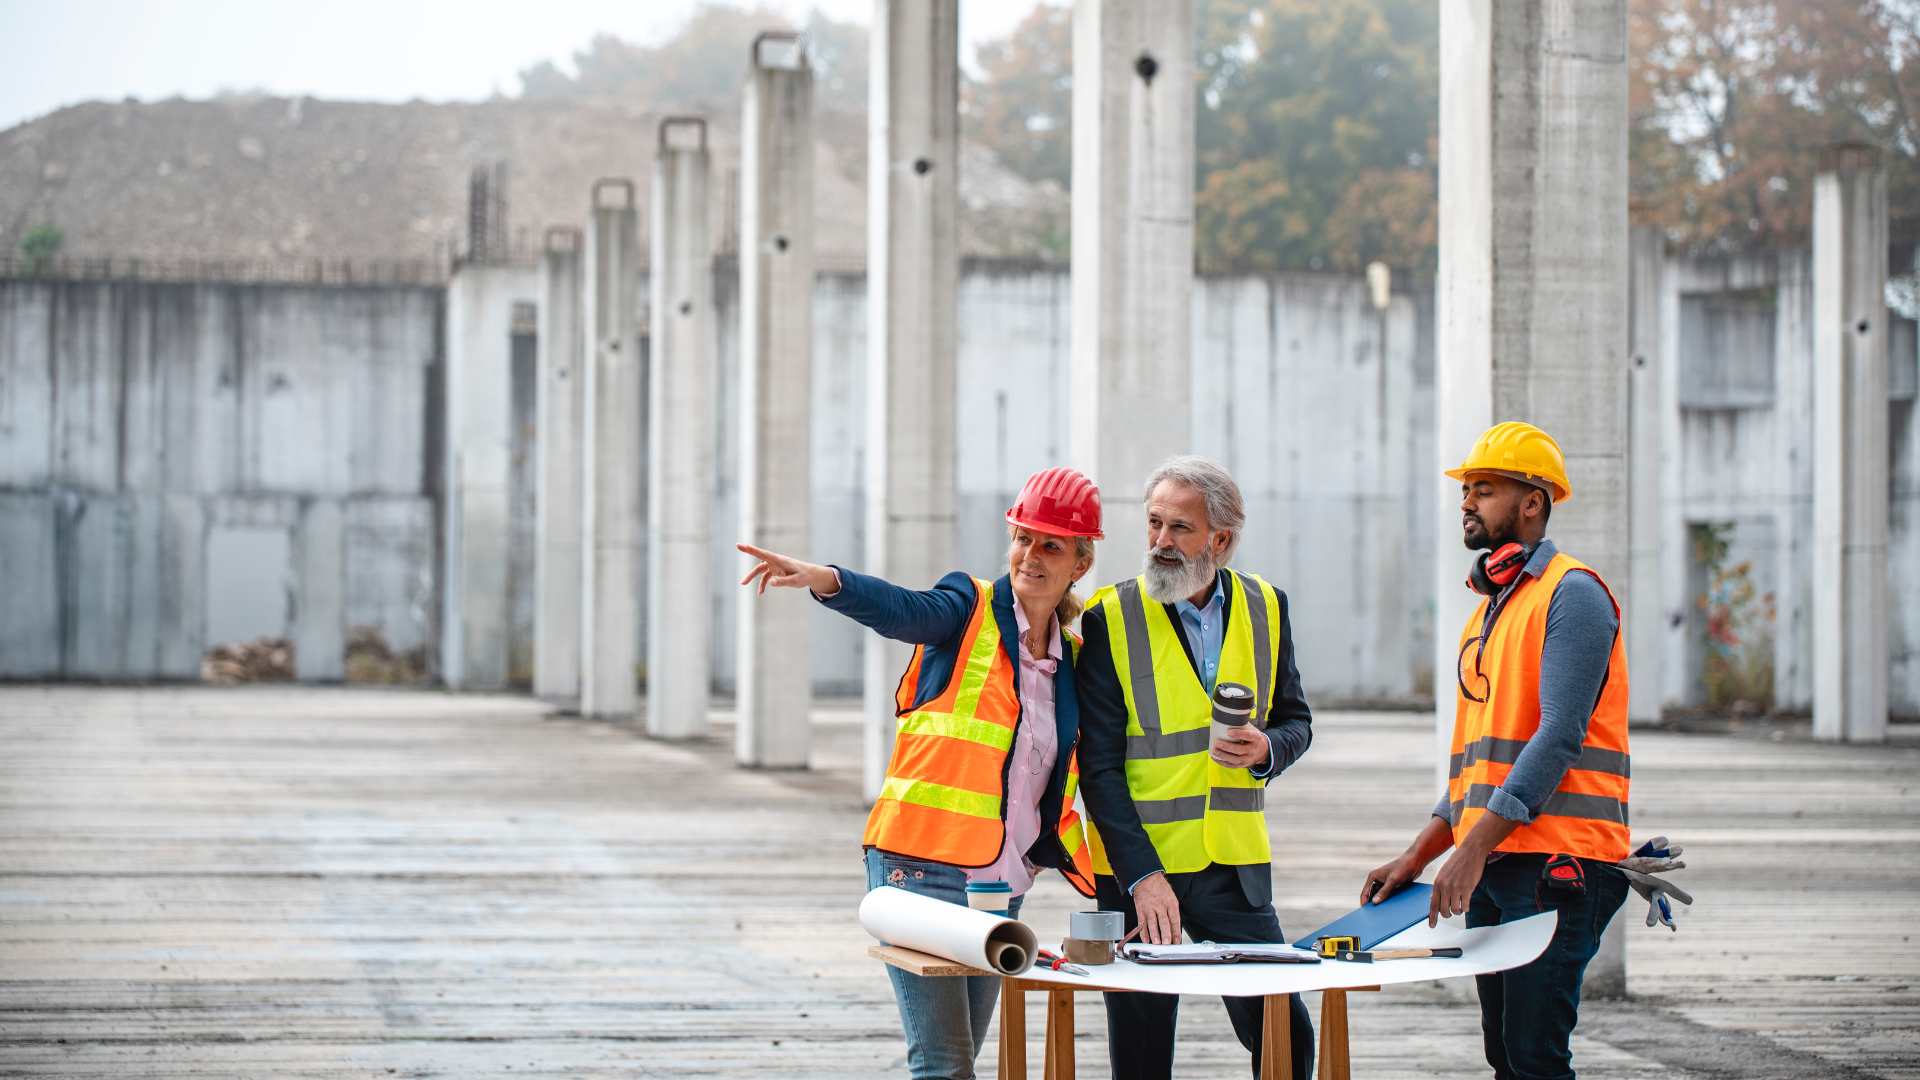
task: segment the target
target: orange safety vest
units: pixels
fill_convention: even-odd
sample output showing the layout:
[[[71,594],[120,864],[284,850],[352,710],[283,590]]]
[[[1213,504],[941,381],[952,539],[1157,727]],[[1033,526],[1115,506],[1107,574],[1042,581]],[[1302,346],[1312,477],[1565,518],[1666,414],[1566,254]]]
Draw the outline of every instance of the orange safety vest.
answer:
[[[1006,763],[1021,715],[1015,666],[1008,658],[991,607],[993,584],[975,577],[976,602],[961,640],[952,676],[937,697],[915,708],[925,646],[917,646],[896,691],[897,733],[884,784],[868,818],[863,844],[896,854],[970,868],[990,865],[998,859],[1005,842]],[[1075,748],[1064,747],[1069,764],[1056,833],[1067,858],[1063,875],[1084,896],[1094,896],[1091,862],[1080,817],[1073,805],[1079,779]],[[1077,655],[1079,639],[1069,638]]]
[[[1479,675],[1475,675],[1473,646],[1490,600],[1480,602],[1461,637],[1465,681],[1488,700],[1477,703],[1457,689],[1456,721],[1452,738],[1448,794],[1454,843],[1462,843],[1483,815],[1491,794],[1503,783],[1519,753],[1540,726],[1540,666],[1551,597],[1567,573],[1584,572],[1605,584],[1589,567],[1562,553],[1556,553],[1539,579],[1522,579],[1509,597],[1479,655]],[[1511,852],[1563,853],[1611,863],[1627,856],[1631,847],[1628,820],[1630,764],[1627,715],[1628,683],[1623,634],[1615,633],[1604,683],[1588,725],[1580,753],[1532,822],[1517,827],[1495,850]],[[1608,588],[1617,615],[1620,607]]]

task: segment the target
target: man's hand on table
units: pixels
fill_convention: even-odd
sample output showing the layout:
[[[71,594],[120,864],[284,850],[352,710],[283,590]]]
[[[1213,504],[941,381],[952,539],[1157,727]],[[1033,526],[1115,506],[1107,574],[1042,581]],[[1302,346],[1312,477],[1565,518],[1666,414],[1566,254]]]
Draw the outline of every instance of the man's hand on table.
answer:
[[[1157,872],[1141,880],[1131,892],[1143,943],[1155,945],[1169,945],[1179,943],[1181,935],[1181,919],[1178,901],[1164,873]]]

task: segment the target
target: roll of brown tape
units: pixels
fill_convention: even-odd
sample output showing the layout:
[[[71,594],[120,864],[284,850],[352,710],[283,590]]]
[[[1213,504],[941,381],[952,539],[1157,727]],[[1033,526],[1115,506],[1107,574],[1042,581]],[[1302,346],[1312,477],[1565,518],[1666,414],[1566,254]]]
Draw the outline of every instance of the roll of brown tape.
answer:
[[[1063,950],[1067,960],[1073,963],[1089,966],[1111,964],[1113,957],[1113,942],[1106,940],[1084,939],[1068,937],[1063,941]]]

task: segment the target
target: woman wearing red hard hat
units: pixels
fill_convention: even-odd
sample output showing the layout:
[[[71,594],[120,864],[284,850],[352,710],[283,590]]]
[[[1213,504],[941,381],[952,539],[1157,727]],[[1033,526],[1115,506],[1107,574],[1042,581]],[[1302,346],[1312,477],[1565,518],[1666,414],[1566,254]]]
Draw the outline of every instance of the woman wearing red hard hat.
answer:
[[[950,572],[929,590],[914,591],[842,567],[814,564],[742,543],[737,549],[758,560],[741,584],[810,589],[817,600],[887,637],[917,646],[896,691],[898,731],[885,782],[867,821],[864,839],[869,888],[889,885],[954,903],[1003,911],[1014,917],[1039,868],[1057,868],[1082,895],[1094,896],[1091,860],[1073,801],[1079,778],[1074,750],[1080,728],[1072,665],[1078,642],[1066,629],[1084,606],[1072,587],[1091,568],[1102,526],[1098,487],[1073,468],[1055,467],[1030,476],[1006,518],[1010,540],[1005,571],[996,581]],[[914,1077],[972,1076],[999,990],[997,977],[922,977],[889,967],[907,1038],[909,1070]]]

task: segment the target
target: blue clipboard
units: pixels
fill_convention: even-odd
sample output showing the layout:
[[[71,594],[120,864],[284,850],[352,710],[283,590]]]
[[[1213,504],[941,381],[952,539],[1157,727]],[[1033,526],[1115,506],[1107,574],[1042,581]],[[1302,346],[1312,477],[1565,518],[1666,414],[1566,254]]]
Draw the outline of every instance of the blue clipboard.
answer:
[[[1359,938],[1361,950],[1368,950],[1426,918],[1429,913],[1431,886],[1424,883],[1412,883],[1403,886],[1387,899],[1377,904],[1366,904],[1309,934],[1296,938],[1295,947],[1312,951],[1321,937],[1352,936]]]

